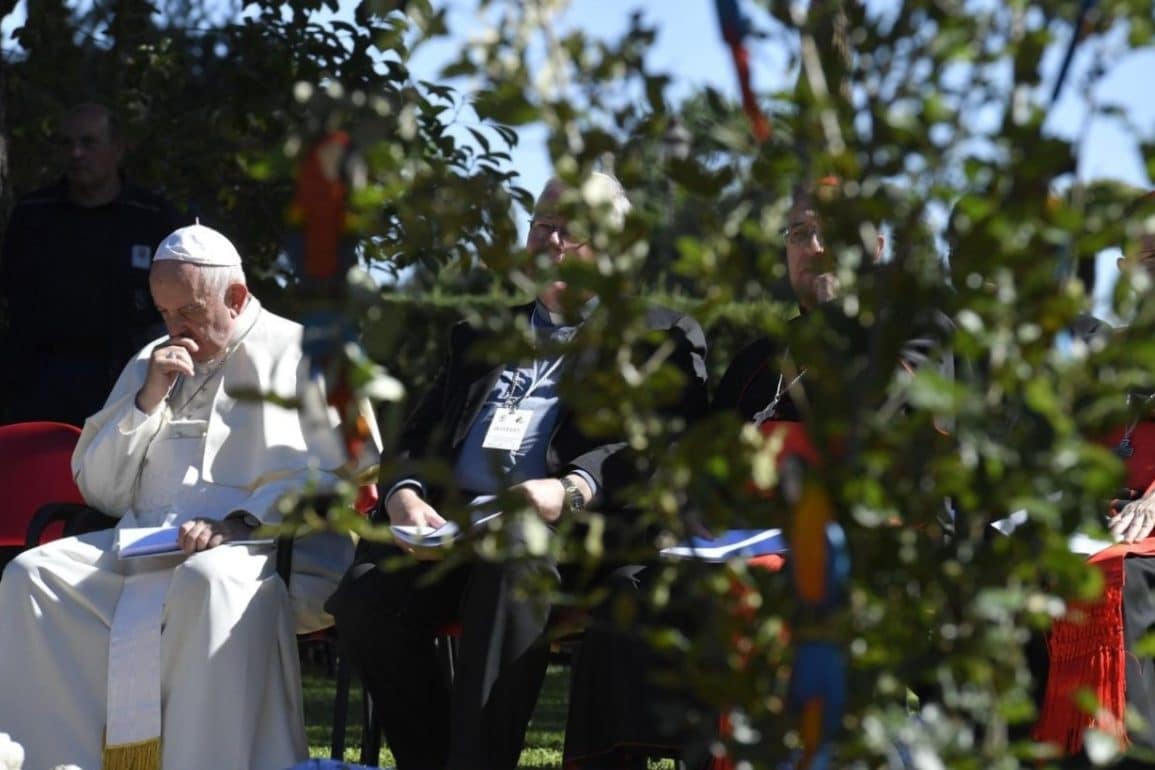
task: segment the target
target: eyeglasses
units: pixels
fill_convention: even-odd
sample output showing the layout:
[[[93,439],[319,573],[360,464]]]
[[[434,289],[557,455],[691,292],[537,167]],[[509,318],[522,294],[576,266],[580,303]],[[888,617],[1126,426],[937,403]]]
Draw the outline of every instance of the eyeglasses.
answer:
[[[782,230],[782,234],[785,238],[788,244],[796,246],[809,246],[815,239],[820,247],[823,245],[823,241],[820,229],[814,225],[800,224],[796,224]]]
[[[541,220],[530,219],[530,231],[532,236],[544,240],[548,240],[556,234],[561,245],[567,248],[573,248],[583,245],[585,241],[570,233],[565,224],[558,224]]]

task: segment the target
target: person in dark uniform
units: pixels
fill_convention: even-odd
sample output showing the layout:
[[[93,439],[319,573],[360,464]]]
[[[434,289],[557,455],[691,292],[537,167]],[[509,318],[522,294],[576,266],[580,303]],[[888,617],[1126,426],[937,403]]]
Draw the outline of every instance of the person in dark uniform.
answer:
[[[149,296],[148,277],[151,257],[158,244],[179,225],[177,213],[169,201],[126,182],[119,171],[125,145],[112,114],[105,106],[88,102],[69,110],[59,125],[57,140],[66,166],[60,182],[21,197],[11,213],[0,254],[0,295],[7,317],[0,348],[7,364],[0,378],[0,415],[4,422],[52,420],[81,425],[88,416],[99,410],[127,357],[161,331],[160,319]]]
[[[558,357],[558,342],[572,339],[574,346],[608,331],[604,321],[620,308],[602,306],[596,297],[577,297],[564,282],[549,282],[531,304],[511,309],[535,334],[536,360],[518,362],[495,352],[496,332],[464,321],[453,328],[445,365],[410,417],[403,432],[401,468],[381,481],[382,505],[375,518],[396,525],[441,525],[455,494],[516,496],[555,532],[567,533],[567,520],[581,519],[586,508],[604,511],[607,529],[630,525],[628,489],[645,477],[653,463],[648,452],[634,451],[618,425],[579,420],[576,383],[585,391],[607,378],[619,382],[622,375],[613,350],[596,345]],[[398,570],[395,545],[363,541],[353,566],[328,604],[347,656],[361,674],[381,713],[386,739],[401,770],[511,770],[517,763],[549,659],[543,635],[551,607],[535,583],[557,586],[563,575],[549,556],[467,562],[449,570],[422,560]],[[620,382],[621,387],[653,397],[653,407],[673,433],[706,410],[705,338],[700,326],[690,316],[649,305],[638,313],[649,332],[629,348],[644,357],[661,355],[666,373],[677,372],[678,386],[661,392]],[[561,181],[551,180],[536,204],[528,238],[528,251],[547,254],[553,263],[595,260],[592,244],[577,234],[563,204],[570,195]],[[608,228],[620,226],[630,205],[619,183],[605,174],[594,174],[582,186],[583,199],[606,201]],[[434,636],[442,626],[459,618],[462,627],[452,688],[446,686],[435,655]],[[523,552],[534,527],[507,513],[502,519],[501,540],[512,553]],[[452,470],[450,483],[435,484],[432,469],[438,465]]]

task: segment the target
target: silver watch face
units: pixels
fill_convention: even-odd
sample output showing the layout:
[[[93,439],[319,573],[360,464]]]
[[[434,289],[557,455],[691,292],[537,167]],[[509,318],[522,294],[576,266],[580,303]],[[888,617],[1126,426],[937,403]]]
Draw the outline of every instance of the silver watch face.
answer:
[[[567,480],[562,482],[565,488],[567,499],[567,506],[572,510],[582,510],[584,506],[584,499],[577,485]]]

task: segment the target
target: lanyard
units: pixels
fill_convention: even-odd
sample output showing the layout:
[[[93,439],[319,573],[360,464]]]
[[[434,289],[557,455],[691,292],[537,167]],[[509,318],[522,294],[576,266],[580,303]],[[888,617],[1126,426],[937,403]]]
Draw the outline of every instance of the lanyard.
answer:
[[[806,370],[802,369],[784,386],[784,366],[789,356],[789,348],[783,354],[782,358],[783,366],[780,370],[775,393],[771,401],[761,410],[753,416],[753,421],[756,426],[760,426],[772,418],[784,394],[792,389],[801,379],[804,375]]]
[[[551,361],[535,359],[532,365],[532,373],[528,375],[529,379],[525,391],[518,395],[517,391],[521,380],[522,367],[514,368],[512,379],[508,393],[501,403],[502,408],[513,411],[541,385],[551,379],[564,360],[564,354]],[[530,318],[530,326],[535,338],[540,327],[537,321],[538,311],[536,307]]]
[[[518,395],[518,386],[521,381],[522,368],[513,369],[513,376],[508,393],[502,402],[502,408],[514,410],[541,385],[552,377],[564,360],[564,356],[559,356],[552,363],[548,363],[543,371],[541,361],[535,360],[533,364],[532,374],[528,375],[529,381],[524,392]]]

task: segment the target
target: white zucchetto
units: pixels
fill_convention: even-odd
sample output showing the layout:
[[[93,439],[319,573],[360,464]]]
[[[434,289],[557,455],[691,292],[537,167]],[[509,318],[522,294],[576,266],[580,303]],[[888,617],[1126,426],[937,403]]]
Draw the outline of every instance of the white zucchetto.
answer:
[[[195,224],[175,230],[158,247],[153,258],[153,262],[169,260],[189,263],[204,266],[233,267],[242,265],[241,257],[231,242],[219,232],[199,224]]]

